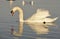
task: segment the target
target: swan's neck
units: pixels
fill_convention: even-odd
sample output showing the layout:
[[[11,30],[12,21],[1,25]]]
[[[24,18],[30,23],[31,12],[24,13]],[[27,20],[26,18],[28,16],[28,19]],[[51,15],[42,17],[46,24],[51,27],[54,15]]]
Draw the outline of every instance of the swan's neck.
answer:
[[[23,22],[23,13],[22,9],[18,9],[19,13],[19,22]]]
[[[23,22],[23,17],[22,13],[19,13],[19,22]]]
[[[18,29],[18,33],[21,35],[23,31],[23,10],[19,7],[14,7],[14,11],[18,11],[19,13],[18,17],[19,15],[19,24]]]
[[[21,35],[23,31],[23,10],[21,8],[17,8],[17,9],[19,12],[19,24],[18,31]]]

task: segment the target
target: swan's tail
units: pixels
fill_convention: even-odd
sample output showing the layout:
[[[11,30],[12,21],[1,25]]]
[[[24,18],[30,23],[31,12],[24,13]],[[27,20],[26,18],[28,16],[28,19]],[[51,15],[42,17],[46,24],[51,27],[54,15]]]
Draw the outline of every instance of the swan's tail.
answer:
[[[49,22],[53,22],[59,18],[57,16],[56,18],[52,18],[54,19]]]
[[[45,22],[53,22],[59,18],[57,17],[55,18],[45,18]]]
[[[58,19],[58,17],[57,17],[53,19],[55,20],[54,21]]]

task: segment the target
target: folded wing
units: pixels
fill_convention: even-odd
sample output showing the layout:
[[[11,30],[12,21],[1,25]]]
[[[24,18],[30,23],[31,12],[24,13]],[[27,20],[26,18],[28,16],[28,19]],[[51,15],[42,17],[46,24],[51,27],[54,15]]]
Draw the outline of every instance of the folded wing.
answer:
[[[32,20],[39,20],[43,18],[45,18],[49,16],[50,16],[49,11],[48,10],[38,9],[37,9],[36,13],[32,15],[29,19]]]

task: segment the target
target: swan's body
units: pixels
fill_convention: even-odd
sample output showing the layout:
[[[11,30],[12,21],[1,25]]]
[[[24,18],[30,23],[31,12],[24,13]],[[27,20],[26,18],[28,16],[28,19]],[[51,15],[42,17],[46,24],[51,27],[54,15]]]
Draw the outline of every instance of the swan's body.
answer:
[[[38,22],[42,22],[43,23],[43,22],[54,22],[57,19],[57,17],[52,19],[52,18],[47,18],[48,16],[50,16],[49,12],[47,10],[41,10],[41,9],[38,9],[37,12],[31,16],[30,18],[27,19],[27,20],[23,20],[23,10],[20,7],[14,7],[11,12],[12,16],[14,15],[15,11],[19,11],[19,29],[18,32],[15,32],[16,31],[12,32],[14,36],[15,35],[15,36],[21,36],[22,33],[23,32],[23,22],[28,22],[28,25],[31,22],[34,26],[31,26],[31,28],[34,28],[33,30],[35,30],[36,32],[38,32],[38,29],[37,29],[38,27],[32,23],[32,22],[37,22],[38,23]],[[41,28],[42,29],[42,28],[45,29],[45,28],[42,27],[41,25],[42,28]],[[22,22],[21,24],[20,22]],[[48,30],[47,28],[46,30]],[[34,26],[36,26],[34,27]],[[37,27],[37,28],[36,27]],[[39,28],[40,29],[40,28]]]
[[[54,22],[57,18],[58,17],[54,18],[47,18],[48,16],[52,16],[50,15],[48,10],[37,9],[37,12],[34,14],[24,22]]]

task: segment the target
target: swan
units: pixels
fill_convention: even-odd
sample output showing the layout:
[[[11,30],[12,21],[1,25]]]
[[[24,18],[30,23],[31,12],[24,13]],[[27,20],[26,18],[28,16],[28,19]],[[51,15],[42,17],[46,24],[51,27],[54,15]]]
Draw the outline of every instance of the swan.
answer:
[[[14,0],[6,0],[10,2],[10,7],[12,5],[13,1],[16,1]]]
[[[14,7],[11,11],[12,17],[16,11],[19,11],[19,24],[18,28],[19,26],[18,32],[14,31],[12,32],[14,36],[21,36],[21,35],[23,31],[23,10],[22,9],[18,7]],[[20,24],[20,22],[21,22],[21,23]]]
[[[33,6],[34,2],[33,1],[27,2],[23,0],[22,3],[23,7],[25,4],[29,4]]]
[[[25,1],[22,1],[22,5],[24,6],[25,5]]]
[[[31,0],[30,5],[32,5],[33,7],[34,2],[32,1]]]
[[[34,2],[32,0],[31,3],[32,1],[31,5],[33,6]]]
[[[40,23],[40,22],[46,24],[47,22],[54,22],[57,19],[57,17],[56,18],[47,18],[48,16],[52,16],[50,15],[48,10],[37,9],[36,13],[32,15],[30,18],[27,19],[27,20],[23,20],[23,10],[19,7],[17,6],[15,7],[11,10],[12,17],[16,11],[19,11],[19,29],[18,29],[18,32],[14,31],[14,32],[12,32],[14,36],[15,35],[15,36],[23,36],[21,35],[23,31],[23,22],[24,22],[28,24],[32,23],[33,25],[34,25],[34,27],[33,26],[30,26],[31,28],[35,28],[33,30],[40,33],[37,26],[33,24],[33,21],[34,23]],[[44,30],[45,28],[43,28],[41,25],[42,28],[41,29],[43,28]],[[48,29],[46,29],[48,31]],[[22,22],[20,23],[20,22]],[[40,29],[40,28],[39,29]]]

